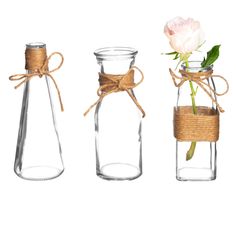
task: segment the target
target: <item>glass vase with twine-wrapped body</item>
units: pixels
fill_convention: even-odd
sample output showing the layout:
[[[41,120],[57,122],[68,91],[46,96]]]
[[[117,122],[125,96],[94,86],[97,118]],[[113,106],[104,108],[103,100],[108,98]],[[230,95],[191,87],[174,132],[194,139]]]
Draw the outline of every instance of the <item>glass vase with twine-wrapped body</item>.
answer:
[[[95,114],[96,150],[96,172],[99,177],[109,180],[131,180],[139,177],[142,173],[142,117],[145,113],[139,104],[134,94],[133,88],[142,82],[143,78],[143,74],[138,68],[133,66],[137,52],[135,49],[124,47],[112,47],[110,48],[104,48],[96,50],[95,54],[99,67],[99,79],[100,87],[98,91],[99,98],[97,102],[91,106],[87,112],[94,106],[96,106]],[[141,76],[140,82],[136,83],[134,81],[134,76],[135,72],[140,72]]]
[[[217,142],[219,137],[219,113],[224,111],[217,102],[217,96],[225,94],[228,90],[228,82],[221,76],[213,75],[213,65],[203,68],[201,66],[201,62],[195,61],[191,61],[187,68],[184,62],[180,71],[181,76],[178,76],[170,70],[171,75],[175,84],[178,88],[177,100],[177,104],[174,110],[174,135],[176,139],[176,176],[177,180],[214,180],[216,177]],[[227,88],[225,92],[220,94],[216,92],[216,88],[214,80],[216,78],[221,79],[226,82]]]
[[[64,168],[62,157],[61,145],[60,143],[53,104],[54,91],[51,91],[50,85],[52,80],[59,97],[62,111],[63,107],[59,90],[54,78],[52,77],[51,73],[60,68],[63,62],[63,55],[57,52],[47,57],[46,50],[46,45],[43,43],[31,43],[26,45],[25,58],[26,56],[26,74],[19,74],[11,76],[9,79],[13,81],[21,81],[15,88],[24,85],[24,89],[18,136],[15,159],[14,170],[19,177],[30,180],[45,180],[54,178],[58,176],[63,172]],[[61,57],[61,63],[56,69],[49,71],[48,67],[48,63],[51,57],[56,54]]]

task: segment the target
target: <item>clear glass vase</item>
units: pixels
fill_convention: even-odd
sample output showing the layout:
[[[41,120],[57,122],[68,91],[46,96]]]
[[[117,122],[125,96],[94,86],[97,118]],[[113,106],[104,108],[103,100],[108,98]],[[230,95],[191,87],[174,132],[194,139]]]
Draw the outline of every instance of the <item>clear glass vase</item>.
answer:
[[[97,104],[95,112],[96,152],[96,174],[102,178],[109,180],[131,180],[139,177],[142,173],[142,114],[130,97],[125,91],[111,93],[102,100],[102,101]],[[127,73],[134,64],[137,51],[136,49],[124,47],[113,47],[109,48],[96,49],[95,54],[99,67],[99,72],[104,74],[115,75],[122,75]],[[130,91],[134,97],[134,93],[131,88]]]
[[[15,173],[21,178],[31,180],[45,180],[54,178],[58,176],[63,172],[64,168],[62,157],[62,152],[56,123],[56,119],[53,106],[53,98],[50,87],[50,78],[47,76],[34,76],[29,81],[25,82],[23,96],[22,105],[19,128],[15,160],[14,169]],[[31,43],[26,45],[26,49],[33,49],[36,53],[38,49],[46,48],[46,45],[42,43]],[[27,75],[36,72],[34,71],[27,70]]]
[[[190,180],[194,181],[214,180],[216,177],[216,167],[217,147],[216,142],[205,141],[203,140],[198,141],[194,140],[182,141],[176,140],[176,176],[177,180],[185,181]],[[218,114],[218,111],[215,105],[203,89],[197,86],[193,81],[191,85],[189,81],[187,81],[178,89],[177,100],[177,105],[174,111],[186,115],[187,112],[194,113],[193,106],[193,102],[191,98],[192,91],[190,86],[192,86],[196,93],[194,99],[196,107],[196,115],[200,116],[205,114],[214,116]],[[187,71],[191,73],[200,72],[204,72],[212,70],[213,65],[205,68],[201,68],[201,62],[195,61],[190,61],[188,68],[182,63],[182,70]],[[215,86],[213,78],[209,77],[205,82],[215,90]],[[215,94],[208,87],[208,91],[215,100],[216,100]],[[187,157],[187,152],[189,156],[189,152],[191,153],[190,157]],[[188,131],[191,132],[191,126]],[[181,121],[186,124],[186,121]]]

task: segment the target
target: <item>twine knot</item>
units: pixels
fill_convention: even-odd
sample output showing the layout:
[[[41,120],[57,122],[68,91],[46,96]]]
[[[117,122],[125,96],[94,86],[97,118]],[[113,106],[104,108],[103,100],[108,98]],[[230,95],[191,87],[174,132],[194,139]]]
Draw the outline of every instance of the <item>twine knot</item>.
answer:
[[[116,75],[109,74],[99,73],[99,82],[100,86],[97,91],[97,96],[98,94],[99,98],[95,103],[90,106],[88,110],[84,113],[84,116],[86,116],[90,110],[100,102],[101,102],[104,97],[110,94],[115,92],[126,91],[143,115],[143,117],[145,116],[145,112],[141,106],[138,102],[136,98],[130,90],[136,87],[141,83],[143,82],[144,77],[143,73],[138,67],[134,66],[132,66],[128,71],[126,74]],[[135,83],[134,80],[134,73],[136,69],[141,75],[141,78],[139,82]]]
[[[123,78],[122,76],[122,79],[118,81],[118,90],[123,91],[125,91],[127,89],[131,89],[133,85],[131,85],[127,84],[126,80],[128,79],[124,76]]]
[[[217,101],[215,97],[213,97],[212,93],[216,96],[221,96],[227,93],[229,89],[229,85],[227,81],[223,76],[217,75],[213,75],[213,70],[211,70],[203,72],[190,72],[183,70],[179,70],[179,74],[180,72],[181,76],[176,75],[170,68],[169,70],[170,74],[173,80],[175,86],[179,88],[180,87],[187,81],[191,81],[195,83],[200,87],[202,88],[205,93],[209,96],[213,103],[215,103],[216,106],[220,112],[224,112],[224,111]],[[226,89],[221,93],[218,93],[213,86],[212,88],[211,85],[206,82],[204,82],[210,78],[218,78],[224,81],[226,85]]]
[[[22,81],[16,85],[15,88],[16,89],[26,82],[30,81],[33,77],[37,76],[41,78],[44,76],[51,78],[57,91],[59,99],[61,110],[62,111],[64,111],[64,107],[62,101],[60,91],[54,77],[50,74],[60,69],[64,61],[64,57],[63,56],[60,52],[56,52],[52,53],[49,57],[47,57],[46,50],[46,48],[27,48],[25,52],[26,63],[25,68],[29,72],[26,74],[16,74],[9,77],[9,80],[14,81]],[[59,55],[61,59],[59,65],[55,68],[51,70],[48,69],[48,65],[50,60],[54,55]]]

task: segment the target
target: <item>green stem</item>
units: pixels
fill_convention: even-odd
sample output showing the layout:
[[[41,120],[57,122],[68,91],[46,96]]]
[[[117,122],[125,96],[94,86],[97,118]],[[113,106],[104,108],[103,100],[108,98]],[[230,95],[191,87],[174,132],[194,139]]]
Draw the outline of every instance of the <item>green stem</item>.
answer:
[[[196,105],[195,98],[196,93],[193,87],[193,85],[192,81],[189,81],[191,92],[192,107],[193,113],[196,114],[197,114],[197,109]]]
[[[193,114],[197,114],[197,109],[195,100],[196,92],[194,89],[192,81],[189,81],[190,88],[191,90],[191,94],[192,108]],[[191,159],[193,157],[195,150],[196,146],[196,142],[194,141],[193,143],[192,141],[189,149],[186,154],[186,159],[187,161]],[[185,61],[186,67],[187,69],[189,66],[188,60]]]
[[[193,143],[192,141],[189,149],[186,154],[186,159],[187,161],[191,159],[192,159],[193,156],[195,151],[196,145],[197,144],[194,140]]]

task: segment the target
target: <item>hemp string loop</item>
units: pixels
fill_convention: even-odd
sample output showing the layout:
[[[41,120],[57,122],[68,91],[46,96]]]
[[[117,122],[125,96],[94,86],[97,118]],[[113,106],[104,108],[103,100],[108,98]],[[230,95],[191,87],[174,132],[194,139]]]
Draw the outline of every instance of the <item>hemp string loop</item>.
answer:
[[[139,103],[138,102],[136,98],[130,90],[136,87],[143,82],[144,78],[143,72],[137,67],[136,66],[132,66],[128,71],[126,74],[115,75],[99,73],[99,82],[100,86],[97,91],[97,96],[98,94],[99,98],[94,104],[92,104],[84,114],[84,116],[86,116],[92,108],[102,101],[104,97],[110,94],[115,92],[126,91],[143,115],[143,117],[145,117],[145,113],[143,109]],[[135,83],[134,80],[134,73],[136,69],[141,75],[141,78],[139,82]]]
[[[182,70],[179,70],[179,71],[182,76],[179,76],[174,73],[170,68],[169,70],[170,74],[176,87],[180,87],[187,81],[191,81],[195,83],[200,87],[202,88],[205,93],[209,96],[213,103],[215,103],[217,107],[220,112],[224,112],[224,111],[217,101],[213,96],[212,93],[216,96],[221,96],[227,93],[229,89],[229,85],[227,81],[223,76],[217,75],[213,75],[213,70],[211,70],[204,72],[190,72]],[[210,86],[205,80],[209,79],[210,78],[219,78],[225,82],[226,86],[226,88],[224,92],[220,93],[216,92],[215,89]]]
[[[44,48],[36,48],[38,49],[32,48],[27,48],[25,52],[26,64],[24,68],[30,72],[27,74],[16,74],[9,77],[9,80],[14,81],[21,81],[20,83],[15,86],[15,90],[23,84],[31,80],[33,77],[38,76],[41,78],[44,75],[49,77],[53,82],[58,94],[61,110],[62,111],[64,111],[64,107],[62,101],[61,94],[55,79],[54,78],[51,74],[52,73],[60,69],[64,61],[64,59],[63,55],[59,52],[54,52],[48,57],[47,58],[46,49]],[[61,59],[59,65],[55,68],[51,70],[48,69],[48,66],[49,62],[54,55],[59,55]]]

